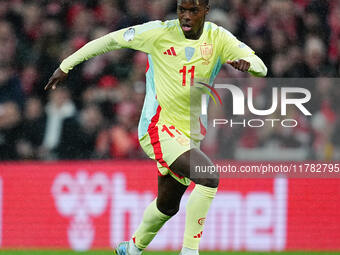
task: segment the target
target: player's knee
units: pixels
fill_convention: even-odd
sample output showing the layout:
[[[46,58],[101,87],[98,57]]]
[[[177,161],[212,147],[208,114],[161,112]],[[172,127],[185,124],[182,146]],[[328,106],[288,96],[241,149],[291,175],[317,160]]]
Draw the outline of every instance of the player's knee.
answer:
[[[179,210],[179,204],[172,204],[166,201],[158,200],[157,203],[157,207],[159,211],[168,216],[174,216]]]
[[[207,178],[200,178],[194,181],[197,185],[198,184],[208,187],[213,188],[217,188],[219,184],[219,174],[217,173],[215,174],[213,174]]]
[[[168,216],[172,216],[176,215],[179,210],[179,208],[166,208],[165,211],[160,211],[163,213]]]

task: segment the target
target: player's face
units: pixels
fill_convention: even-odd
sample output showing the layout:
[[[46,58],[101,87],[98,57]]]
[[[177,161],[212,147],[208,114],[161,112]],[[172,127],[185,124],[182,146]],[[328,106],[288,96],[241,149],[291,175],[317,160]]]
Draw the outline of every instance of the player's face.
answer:
[[[209,6],[205,5],[201,0],[197,1],[198,0],[177,0],[177,12],[181,27],[186,38],[189,39],[198,39],[202,33],[206,16],[209,10]]]

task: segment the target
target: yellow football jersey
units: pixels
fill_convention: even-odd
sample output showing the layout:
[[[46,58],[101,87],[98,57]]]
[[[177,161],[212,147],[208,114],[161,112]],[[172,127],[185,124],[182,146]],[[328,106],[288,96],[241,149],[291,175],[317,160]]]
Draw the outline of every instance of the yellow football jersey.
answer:
[[[222,65],[228,60],[235,60],[255,56],[253,50],[235,38],[229,31],[210,22],[205,22],[203,33],[198,40],[186,39],[180,26],[179,19],[164,21],[154,21],[113,32],[90,43],[63,61],[60,67],[66,73],[79,63],[94,56],[113,50],[121,48],[130,48],[148,53],[148,65],[146,75],[146,94],[142,113],[139,124],[139,139],[146,134],[151,123],[161,123],[173,125],[193,140],[201,140],[204,136],[204,126],[200,123],[201,105],[201,95],[205,90],[196,82],[200,81],[212,85]],[[249,72],[255,75],[264,75],[254,69],[255,65],[251,65]]]

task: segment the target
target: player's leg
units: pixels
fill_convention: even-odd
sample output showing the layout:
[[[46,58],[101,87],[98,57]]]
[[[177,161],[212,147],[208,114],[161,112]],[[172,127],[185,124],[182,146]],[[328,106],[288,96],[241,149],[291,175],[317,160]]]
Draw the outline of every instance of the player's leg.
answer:
[[[178,212],[180,204],[181,199],[187,187],[176,180],[168,174],[168,175],[158,177],[158,195],[156,199],[150,203],[150,205],[145,209],[142,221],[133,236],[129,243],[122,243],[120,248],[128,251],[126,252],[122,251],[121,254],[136,255],[140,255],[144,249],[148,246],[158,232],[165,223],[167,221]],[[116,253],[120,254],[119,251]]]
[[[164,131],[164,124],[155,130],[155,135],[151,129],[152,141],[150,135],[143,137],[140,141],[141,146],[149,157],[158,161],[159,172],[165,177],[160,177],[159,186],[159,196],[157,200],[150,204],[145,211],[143,221],[135,234],[137,236],[151,240],[146,242],[148,244],[167,220],[178,210],[179,206],[180,200],[186,188],[190,183],[190,178],[197,184],[194,190],[191,194],[187,206],[187,215],[184,247],[197,253],[197,250],[205,217],[209,208],[211,202],[216,192],[218,184],[218,176],[204,174],[198,178],[190,176],[190,166],[198,165],[207,166],[213,166],[212,162],[198,149],[190,149],[190,140],[173,126],[168,127],[169,130],[177,130],[170,135]],[[136,251],[130,255],[140,254],[142,249],[146,246],[139,243],[135,238],[136,244],[131,241],[122,245],[122,250],[127,250],[131,245],[131,252]],[[148,226],[153,229],[154,234],[138,234],[138,232],[144,232],[143,228],[148,231]],[[130,254],[122,252],[117,254],[121,255]],[[152,222],[149,226],[148,222]]]
[[[188,178],[196,184],[198,184],[209,187],[213,188],[217,188],[219,183],[219,172],[198,172],[200,173],[195,172],[195,166],[214,166],[211,160],[202,151],[197,148],[193,148],[180,155],[170,166],[171,171],[177,174]]]
[[[176,180],[171,176],[169,174],[167,175],[158,177],[158,188],[157,207],[161,212],[167,215],[171,216],[175,215],[178,211],[180,206],[180,202],[182,197],[188,186],[182,184]]]
[[[142,222],[139,226],[134,235],[133,239],[136,245],[140,250],[145,249],[155,236],[164,224],[167,221],[178,212],[180,204],[181,199],[187,187],[177,181],[169,175],[163,176],[158,176],[158,195],[156,199],[148,206],[144,213]]]
[[[172,165],[171,163],[170,169],[177,174],[184,176],[195,182],[195,187],[190,196],[186,206],[186,219],[183,246],[181,253],[183,255],[197,255],[198,253],[199,244],[202,234],[204,222],[212,201],[215,196],[219,182],[219,173],[200,173],[200,175],[194,174],[195,166],[213,166],[213,164],[205,154],[198,149],[194,148],[186,152],[176,159]]]

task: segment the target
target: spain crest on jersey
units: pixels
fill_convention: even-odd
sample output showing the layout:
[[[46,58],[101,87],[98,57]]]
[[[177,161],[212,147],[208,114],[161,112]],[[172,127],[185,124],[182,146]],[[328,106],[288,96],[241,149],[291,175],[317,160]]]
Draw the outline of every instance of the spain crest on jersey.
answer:
[[[204,61],[203,64],[206,65],[207,65],[211,62],[209,61],[213,54],[213,44],[209,44],[205,43],[204,44],[200,46],[201,54],[202,57]]]

